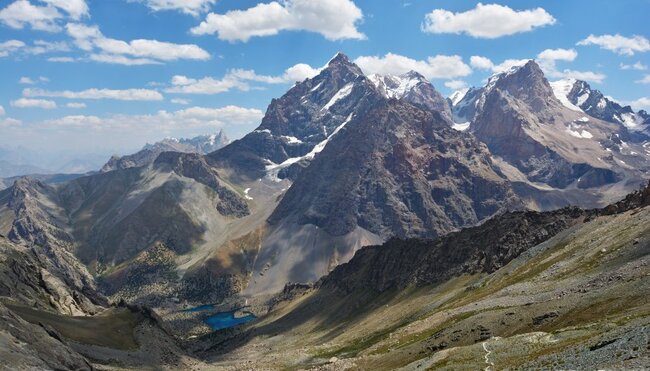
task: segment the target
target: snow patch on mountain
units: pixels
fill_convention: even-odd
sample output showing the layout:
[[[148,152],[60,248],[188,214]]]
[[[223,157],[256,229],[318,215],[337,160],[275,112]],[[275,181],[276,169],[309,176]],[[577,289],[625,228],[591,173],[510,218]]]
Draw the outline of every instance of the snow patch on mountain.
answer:
[[[566,107],[574,111],[583,112],[581,108],[575,105],[570,101],[568,97],[574,86],[577,80],[574,79],[565,79],[551,82],[550,82],[553,92],[556,98]]]
[[[354,83],[349,83],[339,90],[321,110],[322,111],[326,111],[330,109],[334,104],[340,100],[345,98],[346,97],[351,93],[354,86]]]
[[[459,90],[454,92],[448,97],[451,102],[452,107],[453,107],[459,104],[463,99],[466,96],[467,92],[471,89],[467,88],[464,88],[466,89]]]
[[[333,137],[350,122],[353,116],[352,112],[327,138],[316,145],[310,152],[303,156],[289,158],[280,164],[276,164],[270,161],[269,160],[270,164],[266,166],[267,175],[273,180],[279,182],[278,173],[280,170],[288,167],[302,160],[313,160],[315,156],[323,150],[332,137]]]
[[[391,98],[400,99],[404,97],[420,83],[425,82],[421,75],[420,75],[412,71],[401,75],[386,75],[386,76],[375,74],[368,76],[369,79],[386,97]]]

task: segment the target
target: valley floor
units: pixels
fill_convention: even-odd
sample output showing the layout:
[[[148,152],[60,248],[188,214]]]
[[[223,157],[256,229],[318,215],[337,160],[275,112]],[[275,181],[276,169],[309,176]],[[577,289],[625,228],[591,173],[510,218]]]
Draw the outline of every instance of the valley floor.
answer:
[[[258,320],[233,329],[213,332],[201,321],[208,313],[161,309],[151,312],[129,308],[116,308],[86,319],[74,317],[62,318],[8,302],[4,304],[24,320],[59,337],[61,342],[83,356],[98,369],[273,370],[277,369],[360,370],[485,369],[595,369],[650,368],[650,206],[610,216],[599,216],[577,224],[527,251],[494,273],[460,276],[441,284],[377,293],[367,290],[347,294],[323,288],[303,288],[273,305],[270,311]],[[3,329],[0,341],[11,346],[5,350],[2,359],[20,359],[21,345],[20,336],[11,338],[11,329]]]

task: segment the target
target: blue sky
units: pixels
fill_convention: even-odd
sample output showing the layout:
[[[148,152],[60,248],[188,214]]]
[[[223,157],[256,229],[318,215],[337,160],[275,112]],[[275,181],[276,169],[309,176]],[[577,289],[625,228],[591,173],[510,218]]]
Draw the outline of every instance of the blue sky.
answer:
[[[295,80],[311,76],[339,50],[347,54],[367,72],[394,73],[417,68],[446,96],[458,87],[480,85],[490,75],[521,59],[537,58],[551,80],[567,77],[585,78],[597,89],[638,109],[650,109],[650,48],[647,16],[650,12],[650,0],[602,1],[530,1],[526,0],[489,2],[446,0],[286,0],[281,2],[237,0],[0,0],[0,147],[22,146],[33,151],[106,154],[129,152],[166,136],[193,136],[224,128],[231,137],[237,138],[256,127],[270,100],[283,94]]]

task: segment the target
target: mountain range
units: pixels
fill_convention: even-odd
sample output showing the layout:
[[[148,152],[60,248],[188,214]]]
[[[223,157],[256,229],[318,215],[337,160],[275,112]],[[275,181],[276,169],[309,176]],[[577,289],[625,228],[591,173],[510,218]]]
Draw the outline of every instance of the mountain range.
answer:
[[[99,172],[53,184],[33,178],[20,178],[0,193],[0,232],[8,260],[2,260],[4,295],[37,310],[65,315],[91,315],[116,302],[130,310],[115,310],[148,322],[165,340],[174,329],[190,327],[178,319],[180,305],[233,304],[251,303],[257,311],[278,309],[287,318],[270,317],[254,330],[264,335],[287,331],[299,344],[303,339],[286,329],[312,326],[319,316],[334,316],[332,324],[354,320],[350,309],[338,317],[321,304],[344,305],[347,300],[366,314],[386,299],[397,306],[417,303],[417,287],[434,289],[461,276],[485,279],[556,236],[573,242],[563,231],[589,229],[616,218],[644,239],[632,254],[645,255],[647,228],[628,218],[629,213],[647,213],[647,189],[618,202],[650,177],[650,149],[647,114],[621,106],[581,81],[549,82],[535,60],[490,77],[486,85],[444,98],[425,77],[413,71],[399,76],[366,75],[341,52],[316,76],[297,83],[282,97],[272,100],[258,128],[232,143],[222,133],[185,140],[166,139],[131,155],[111,158]],[[319,349],[320,357],[348,355],[353,358],[366,349],[379,359],[397,346],[383,336],[414,322],[415,317],[400,317],[386,333],[360,332],[358,343],[335,336],[341,350]],[[244,337],[227,346],[214,336],[191,343],[194,354],[210,357],[242,344]],[[417,346],[447,347],[455,335],[443,333],[446,346],[435,340],[426,346],[416,335]],[[534,315],[542,320],[564,316],[565,309],[550,317],[535,306]],[[488,333],[503,336],[520,332],[506,326]],[[409,289],[401,301],[381,294]],[[632,261],[627,254],[611,264],[617,268]],[[477,323],[471,323],[477,339],[486,334]],[[533,266],[534,257],[526,256],[515,263]],[[427,292],[426,297],[441,304],[446,301]],[[560,240],[552,248],[567,254]],[[83,347],[96,358],[109,357]],[[161,316],[150,313],[148,307],[160,309]],[[37,279],[23,272],[39,270]],[[454,305],[456,316],[467,312]],[[422,316],[428,312],[409,312],[409,316]],[[168,346],[176,356],[184,351]],[[606,230],[612,236],[624,231]],[[399,357],[415,362],[419,357]],[[459,295],[453,289],[444,295]]]

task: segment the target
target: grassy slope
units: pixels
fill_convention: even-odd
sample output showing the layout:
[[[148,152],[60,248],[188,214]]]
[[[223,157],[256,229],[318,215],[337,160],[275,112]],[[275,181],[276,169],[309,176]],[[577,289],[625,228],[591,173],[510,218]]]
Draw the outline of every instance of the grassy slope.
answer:
[[[648,267],[650,260],[650,206],[645,209],[604,217],[576,226],[525,253],[492,275],[459,277],[436,287],[432,286],[385,293],[378,297],[368,293],[356,292],[346,296],[311,292],[281,307],[253,325],[252,336],[244,344],[222,348],[230,352],[212,359],[224,366],[254,357],[263,359],[257,366],[300,368],[318,365],[333,369],[349,368],[382,370],[400,368],[486,368],[484,344],[490,350],[489,359],[499,369],[506,367],[580,367],[588,364],[592,366],[632,367],[649,361],[647,346],[629,339],[598,348],[598,344],[609,339],[623,339],[618,334],[632,329],[650,336],[650,279]],[[311,304],[316,298],[322,305],[315,310]],[[332,356],[340,358],[335,364],[326,363]]]

